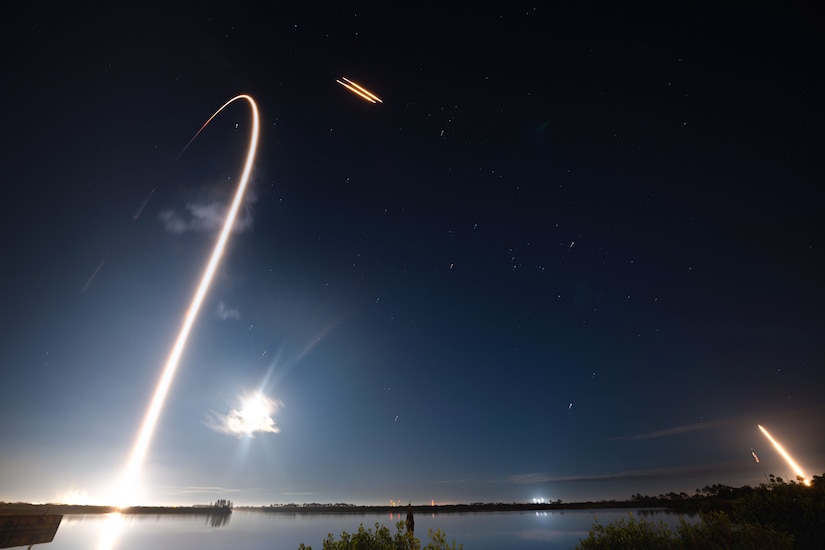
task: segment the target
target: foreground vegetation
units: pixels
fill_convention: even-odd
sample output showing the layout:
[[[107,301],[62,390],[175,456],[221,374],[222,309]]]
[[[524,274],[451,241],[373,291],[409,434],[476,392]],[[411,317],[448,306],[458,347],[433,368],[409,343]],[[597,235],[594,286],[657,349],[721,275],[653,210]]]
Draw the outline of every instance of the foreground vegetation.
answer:
[[[825,474],[814,477],[810,487],[800,482],[790,482],[771,476],[768,483],[755,488],[747,487],[727,492],[723,496],[735,498],[719,498],[720,510],[701,512],[699,522],[693,526],[682,519],[674,532],[660,520],[656,522],[630,517],[605,525],[595,523],[586,539],[582,539],[577,547],[582,550],[653,548],[662,549],[746,549],[755,548],[788,549],[825,549]]]
[[[632,516],[606,525],[596,522],[586,537],[576,547],[585,550],[638,548],[687,549],[711,548],[718,549],[760,548],[783,549],[825,549],[825,474],[813,477],[810,486],[771,475],[765,484],[735,488],[717,484],[696,490],[695,494],[669,493],[653,497],[636,494],[626,501],[606,501],[582,503],[564,503],[560,501],[538,505],[497,503],[444,506],[412,506],[414,512],[438,513],[519,510],[607,509],[623,507],[642,508],[666,508],[686,514],[700,513],[699,522],[692,523],[682,520],[674,530],[660,520],[654,521]],[[330,533],[323,542],[323,550],[454,550],[463,548],[453,541],[448,543],[446,533],[429,530],[426,546],[399,522],[394,536],[387,527],[375,523],[375,529],[365,529],[363,523],[355,533],[344,532],[337,538]],[[234,505],[229,501],[222,500],[205,506],[177,507],[136,507],[124,509],[102,506],[38,505],[23,503],[0,503],[0,515],[89,514],[118,511],[128,514],[199,514],[224,517],[216,525],[224,525]],[[301,506],[290,504],[253,509],[285,513],[374,512],[384,508],[399,512],[398,508],[357,506],[344,504],[328,505],[313,504]],[[302,543],[298,550],[312,550]]]
[[[344,531],[337,540],[331,532],[323,542],[322,550],[463,550],[463,545],[456,546],[456,542],[447,543],[446,534],[440,530],[428,530],[428,543],[422,547],[419,539],[414,536],[413,532],[406,529],[405,521],[399,521],[396,525],[396,532],[393,537],[388,528],[376,522],[374,532],[371,528],[367,529],[361,524],[357,532],[352,534]],[[297,550],[312,550],[312,546],[305,546],[302,542]]]
[[[627,518],[605,525],[596,521],[589,533],[575,548],[582,550],[617,550],[651,548],[665,550],[744,549],[769,548],[773,550],[810,549],[825,549],[825,475],[814,476],[810,486],[797,482],[787,482],[778,477],[770,476],[768,483],[755,487],[734,488],[721,485],[708,486],[692,495],[671,493],[654,497],[634,495],[629,502],[638,507],[665,507],[686,512],[699,512],[699,522],[691,523],[682,519],[674,530],[661,521],[634,517],[631,512]],[[374,529],[365,529],[362,523],[356,533],[343,532],[337,539],[332,533],[323,541],[322,550],[454,550],[463,548],[454,542],[448,543],[446,534],[439,530],[428,532],[428,542],[425,546],[410,532],[406,530],[404,522],[397,522],[395,535],[386,527],[376,523]],[[301,544],[298,550],[312,550],[311,546]],[[490,508],[480,505],[474,505],[478,508]],[[562,502],[553,504],[561,508]]]
[[[794,548],[792,535],[749,523],[736,524],[723,512],[701,513],[701,521],[694,526],[681,519],[675,533],[662,520],[654,521],[643,519],[636,519],[631,515],[626,519],[621,519],[607,525],[602,525],[597,521],[591,529],[587,538],[580,541],[576,548],[582,550],[627,550],[643,548],[655,548],[660,550],[715,549],[742,549],[769,548],[773,550],[790,550]]]

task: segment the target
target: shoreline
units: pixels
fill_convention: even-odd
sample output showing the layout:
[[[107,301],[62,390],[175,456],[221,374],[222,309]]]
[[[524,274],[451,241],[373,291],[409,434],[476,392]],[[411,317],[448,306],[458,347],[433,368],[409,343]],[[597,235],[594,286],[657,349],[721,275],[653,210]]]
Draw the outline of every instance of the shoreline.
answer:
[[[94,515],[116,513],[127,515],[173,515],[177,514],[190,515],[206,515],[211,516],[231,514],[232,508],[227,507],[193,506],[166,507],[162,506],[136,506],[121,508],[114,506],[51,504],[7,503],[0,503],[0,517],[13,515],[24,516],[65,515]]]
[[[350,514],[401,513],[407,510],[406,506],[343,505],[339,504],[324,505],[316,504],[223,507],[197,506],[134,506],[120,509],[114,506],[16,503],[0,503],[0,516],[11,515],[29,515],[33,516],[57,514],[70,515],[88,515],[118,513],[129,515],[229,515],[233,510],[278,514]],[[562,511],[569,510],[638,508],[659,509],[663,511],[690,512],[679,507],[667,506],[663,503],[647,505],[631,501],[588,501],[573,503],[515,503],[434,505],[411,505],[412,510],[417,514],[434,514],[525,511]]]

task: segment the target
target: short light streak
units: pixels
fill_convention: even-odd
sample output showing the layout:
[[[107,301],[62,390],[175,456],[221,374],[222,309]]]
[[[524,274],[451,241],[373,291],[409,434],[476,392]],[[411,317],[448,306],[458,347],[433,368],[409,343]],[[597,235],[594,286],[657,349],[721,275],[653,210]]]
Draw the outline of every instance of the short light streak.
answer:
[[[107,258],[104,258],[98,265],[83,287],[80,293],[85,293],[88,289],[95,278],[103,266]]]
[[[791,467],[798,476],[802,478],[804,486],[810,486],[810,481],[805,476],[801,469],[779,443],[775,440],[772,437],[765,428],[758,424],[758,427],[775,448]]]
[[[383,101],[377,96],[353,81],[350,80],[343,76],[341,80],[336,80],[336,82],[364,99],[373,103],[383,103]]]
[[[144,209],[152,197],[155,191],[155,188],[153,188],[147,197],[147,198],[142,201],[138,208],[133,216],[133,220],[137,220]]]
[[[374,100],[380,103],[384,103],[380,98],[361,86],[345,77],[341,77],[344,81],[365,94]]]
[[[223,254],[247,186],[257,149],[259,133],[259,118],[257,106],[252,97],[244,94],[230,99],[211,116],[187,145],[184,151],[208,124],[226,107],[237,100],[246,100],[252,109],[252,128],[249,146],[241,178],[224,224],[186,315],[179,333],[162,372],[131,453],[122,480],[118,505],[123,506],[137,503],[128,501],[135,498],[140,474],[150,443],[184,349],[190,332]]]

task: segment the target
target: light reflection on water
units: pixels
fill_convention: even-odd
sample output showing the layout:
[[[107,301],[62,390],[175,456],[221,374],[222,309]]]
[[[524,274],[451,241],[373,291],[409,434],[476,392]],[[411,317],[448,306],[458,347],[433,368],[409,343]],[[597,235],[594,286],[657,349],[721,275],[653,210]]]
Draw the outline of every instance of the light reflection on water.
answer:
[[[385,525],[394,533],[396,522],[405,518],[397,514],[312,514],[276,513],[236,510],[231,515],[218,517],[205,515],[65,515],[52,543],[36,546],[45,550],[87,550],[91,548],[114,550],[143,550],[147,548],[174,548],[180,550],[222,550],[228,548],[240,550],[296,550],[301,542],[319,550],[328,532],[338,535],[344,530],[354,533],[362,523],[367,528],[374,528],[376,522]],[[447,534],[447,540],[463,544],[465,550],[536,549],[570,549],[587,534],[595,519],[604,524],[627,517],[629,513],[654,521],[661,519],[671,527],[678,525],[679,515],[661,512],[650,515],[648,510],[597,510],[416,514],[416,536],[425,543],[428,529],[440,529]]]

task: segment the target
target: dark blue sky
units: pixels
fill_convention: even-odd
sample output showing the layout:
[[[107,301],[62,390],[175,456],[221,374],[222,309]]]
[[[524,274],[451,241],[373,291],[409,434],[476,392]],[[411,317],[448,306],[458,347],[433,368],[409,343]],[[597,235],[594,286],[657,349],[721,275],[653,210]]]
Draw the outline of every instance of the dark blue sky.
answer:
[[[821,34],[805,9],[722,11],[693,6],[636,12],[574,5],[558,8],[513,4],[467,10],[383,5],[307,10],[275,4],[268,9],[208,7],[182,12],[20,8],[2,22],[7,53],[4,164],[6,199],[0,327],[0,501],[106,500],[122,469],[239,177],[250,129],[249,108],[239,101],[221,113],[180,158],[176,157],[206,118],[239,92],[253,95],[261,111],[261,141],[246,204],[183,356],[144,468],[145,501],[182,504],[228,498],[239,504],[302,502],[450,502],[602,499],[685,491],[715,483],[756,485],[769,473],[794,474],[755,427],[764,424],[810,475],[825,472],[824,342],[822,132]],[[247,394],[265,394],[278,433],[262,431],[251,437],[225,433]],[[335,83],[344,75],[380,95],[382,104],[369,104]]]

